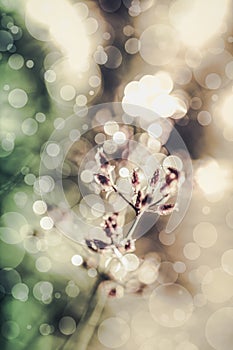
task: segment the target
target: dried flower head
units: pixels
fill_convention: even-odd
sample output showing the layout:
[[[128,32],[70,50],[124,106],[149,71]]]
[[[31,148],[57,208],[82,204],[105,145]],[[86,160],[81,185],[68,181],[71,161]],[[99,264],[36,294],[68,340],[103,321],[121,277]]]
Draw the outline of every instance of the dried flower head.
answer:
[[[132,194],[131,198],[125,196],[118,187],[114,178],[113,173],[115,166],[111,164],[104,152],[101,146],[97,151],[95,158],[100,171],[94,174],[95,181],[101,188],[103,192],[109,192],[113,191],[119,195],[128,205],[134,212],[135,217],[133,221],[133,224],[128,232],[123,235],[123,229],[118,223],[119,213],[117,212],[110,213],[105,216],[101,225],[106,238],[104,241],[98,239],[88,240],[86,242],[88,246],[95,251],[105,251],[110,249],[116,255],[124,254],[135,249],[135,241],[133,238],[133,234],[141,216],[147,212],[163,215],[170,215],[176,208],[175,204],[166,202],[177,192],[179,178],[180,176],[179,171],[171,167],[164,169],[160,165],[155,169],[150,179],[146,182],[149,184],[145,186],[145,182],[140,181],[141,177],[140,170],[137,168],[133,169],[131,174],[128,178],[129,187],[132,189]]]

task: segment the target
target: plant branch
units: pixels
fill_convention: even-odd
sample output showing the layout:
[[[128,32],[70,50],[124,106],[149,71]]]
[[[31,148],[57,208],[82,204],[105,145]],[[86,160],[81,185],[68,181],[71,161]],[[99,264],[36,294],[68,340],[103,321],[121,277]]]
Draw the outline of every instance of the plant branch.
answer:
[[[137,225],[138,225],[138,224],[143,213],[142,211],[135,219],[133,223],[126,236],[126,239],[128,239],[132,238],[133,235]]]
[[[164,196],[160,198],[160,199],[153,203],[148,206],[149,210],[151,210],[149,209],[156,205],[160,203],[165,199],[163,198],[167,198],[168,196],[169,195],[164,195]],[[147,209],[146,211],[148,211]]]
[[[99,285],[103,280],[103,276],[102,278],[100,274],[97,280],[96,280],[94,285],[90,296],[87,303],[87,308],[83,313],[75,332],[72,336],[68,338],[62,346],[57,349],[60,350],[71,350],[74,348],[77,350],[87,350],[94,333],[99,320],[102,314],[105,304],[106,299],[103,295],[99,296],[99,300],[96,305],[97,292]]]
[[[119,197],[121,197],[132,207],[136,214],[137,216],[138,214],[138,209],[125,197],[122,193],[118,191],[116,187],[113,185],[112,186],[113,190],[121,196]]]

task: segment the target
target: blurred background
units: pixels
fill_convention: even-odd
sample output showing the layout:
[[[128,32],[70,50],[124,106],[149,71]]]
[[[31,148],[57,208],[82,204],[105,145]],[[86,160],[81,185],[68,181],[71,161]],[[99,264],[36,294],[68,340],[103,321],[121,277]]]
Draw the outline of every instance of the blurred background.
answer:
[[[57,0],[0,0],[0,193],[1,197],[0,240],[0,298],[1,302],[0,325],[1,332],[0,341],[1,349],[11,350],[30,349],[86,349],[195,350],[230,350],[233,342],[233,192],[232,188],[233,96],[233,39],[232,0],[105,0],[93,1]],[[180,225],[169,234],[166,230],[166,220],[161,219],[136,241],[136,251],[130,255],[126,270],[114,260],[109,271],[106,267],[111,256],[96,252],[66,236],[83,230],[72,222],[72,212],[81,210],[81,196],[75,177],[89,151],[95,146],[103,146],[106,153],[111,155],[115,134],[123,131],[115,125],[106,124],[113,115],[104,106],[92,117],[89,112],[92,106],[106,103],[122,103],[125,123],[130,126],[136,116],[143,131],[128,127],[128,137],[135,136],[150,152],[158,154],[176,129],[186,145],[192,161],[192,199],[186,214]],[[70,206],[70,212],[59,206],[59,202],[47,202],[40,197],[54,186],[51,180],[40,176],[41,157],[44,151],[48,153],[44,163],[50,171],[50,158],[57,164],[59,151],[54,144],[48,143],[52,133],[62,130],[71,114],[77,116],[69,136],[74,145],[62,170],[65,179],[62,184]],[[150,118],[145,118],[140,108],[151,110],[169,123],[170,129]],[[61,223],[62,230],[58,230],[48,212]],[[104,126],[94,130],[98,122]]]

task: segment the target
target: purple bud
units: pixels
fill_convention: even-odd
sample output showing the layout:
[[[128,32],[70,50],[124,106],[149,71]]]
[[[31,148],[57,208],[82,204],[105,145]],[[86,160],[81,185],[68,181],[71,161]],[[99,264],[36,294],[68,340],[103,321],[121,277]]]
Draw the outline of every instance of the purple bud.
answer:
[[[124,249],[126,252],[130,252],[135,250],[135,245],[134,240],[128,240],[125,242]]]
[[[100,240],[94,239],[94,244],[98,247],[96,248],[103,250],[101,249],[105,249],[108,245],[108,244]]]
[[[135,187],[135,190],[140,183],[138,173],[134,168],[132,175],[131,182],[133,186],[134,189]]]
[[[159,174],[160,176],[159,169],[156,169],[151,179],[150,180],[150,185],[151,187],[155,187],[159,180]]]
[[[138,209],[141,207],[142,195],[141,191],[139,190],[137,194],[136,202],[135,203],[135,207]]]
[[[108,295],[111,297],[115,297],[117,293],[117,292],[116,288],[112,288],[109,292]]]
[[[101,167],[102,168],[107,168],[109,166],[109,162],[107,158],[103,152],[103,149],[101,148],[99,148],[95,157],[95,158],[97,162]]]
[[[108,237],[111,237],[115,232],[117,228],[117,219],[118,213],[113,213],[113,215],[108,217],[104,222],[103,227],[105,232]]]
[[[93,241],[86,239],[85,241],[87,246],[89,246],[87,247],[93,251],[97,252],[98,250],[97,246],[95,245]]]
[[[125,238],[125,239],[121,241],[119,247],[118,247],[121,253],[124,254],[127,252],[127,253],[135,251],[136,247],[135,249],[135,239],[129,238]]]
[[[158,209],[158,213],[161,215],[168,215],[172,213],[174,209],[175,205],[173,204],[163,204],[165,205],[160,205]]]
[[[86,239],[86,242],[85,240],[87,247],[96,252],[99,250],[101,250],[105,249],[108,245],[108,244],[100,240],[94,239],[95,240],[90,240]]]
[[[168,168],[169,172],[166,176],[165,179],[166,182],[169,186],[173,181],[177,181],[179,177],[179,172],[175,169],[170,167]]]
[[[111,237],[112,235],[112,231],[108,223],[105,223],[104,230],[107,236],[107,237]]]
[[[110,187],[111,185],[110,180],[106,175],[100,174],[95,174],[94,177],[95,181],[99,184],[105,187]]]
[[[146,195],[142,200],[142,206],[146,206],[144,205],[149,204],[152,202],[152,196],[150,194],[146,194]]]

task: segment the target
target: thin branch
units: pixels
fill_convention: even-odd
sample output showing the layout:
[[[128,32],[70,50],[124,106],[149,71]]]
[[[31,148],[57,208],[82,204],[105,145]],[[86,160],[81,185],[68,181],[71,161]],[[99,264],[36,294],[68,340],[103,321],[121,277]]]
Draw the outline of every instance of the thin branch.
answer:
[[[168,198],[168,194],[165,195],[155,202],[149,205],[148,207],[149,209],[156,205],[160,203],[166,198]]]
[[[100,319],[105,303],[105,298],[103,304],[103,299],[96,304],[94,302],[96,298],[96,294],[99,286],[103,279],[100,275],[97,280],[96,280],[89,299],[88,298],[87,307],[85,311],[84,311],[76,329],[75,333],[65,341],[62,346],[56,349],[59,350],[71,350],[74,346],[76,350],[87,350],[89,344],[91,340],[97,325],[99,319]]]
[[[132,225],[125,238],[128,239],[132,238],[133,235],[137,225],[138,225],[139,222],[141,217],[143,214],[143,212],[141,212],[135,219]]]
[[[133,205],[134,204],[130,202],[122,193],[118,191],[116,187],[113,185],[112,186],[113,190],[121,196],[127,203],[128,204],[132,207],[138,217],[139,212],[137,208]]]
[[[121,260],[123,256],[121,252],[119,250],[114,244],[113,247],[112,247],[115,254],[118,259]]]

